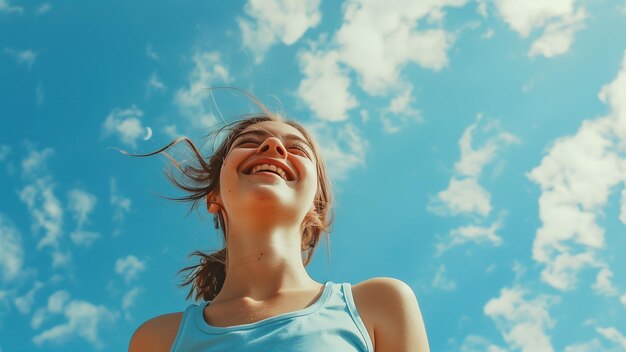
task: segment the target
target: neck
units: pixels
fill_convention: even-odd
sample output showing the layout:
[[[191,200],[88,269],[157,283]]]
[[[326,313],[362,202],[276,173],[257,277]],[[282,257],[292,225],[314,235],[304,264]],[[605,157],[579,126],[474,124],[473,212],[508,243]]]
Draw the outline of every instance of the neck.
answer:
[[[227,244],[228,260],[227,273],[224,284],[214,301],[223,301],[246,297],[258,300],[266,300],[288,291],[318,289],[320,285],[311,278],[306,271],[301,256],[301,231],[300,226],[289,225],[247,224],[232,222],[228,227]]]

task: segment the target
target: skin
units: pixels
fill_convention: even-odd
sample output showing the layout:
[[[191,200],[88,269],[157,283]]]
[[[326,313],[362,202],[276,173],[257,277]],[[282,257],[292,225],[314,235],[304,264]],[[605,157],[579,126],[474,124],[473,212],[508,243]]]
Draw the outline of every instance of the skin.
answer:
[[[204,312],[204,319],[213,326],[230,326],[254,322],[281,314],[302,309],[315,302],[323,290],[323,284],[312,279],[306,271],[301,259],[302,239],[302,221],[307,212],[313,211],[313,202],[317,189],[316,161],[311,149],[300,150],[285,135],[290,134],[305,138],[298,130],[282,122],[268,121],[249,126],[245,131],[260,130],[266,132],[265,136],[245,136],[255,141],[240,144],[241,139],[235,140],[223,164],[220,176],[220,193],[207,195],[209,213],[225,211],[224,218],[227,237],[228,265],[224,286]],[[373,278],[351,286],[355,303],[377,352],[406,351],[429,351],[425,328],[415,295],[409,286],[402,281],[390,278]],[[151,319],[138,328],[131,340],[129,351],[169,351],[179,328],[182,312],[167,314]],[[264,175],[245,175],[243,169],[259,158],[278,159],[299,176],[297,180],[286,181],[281,178]]]

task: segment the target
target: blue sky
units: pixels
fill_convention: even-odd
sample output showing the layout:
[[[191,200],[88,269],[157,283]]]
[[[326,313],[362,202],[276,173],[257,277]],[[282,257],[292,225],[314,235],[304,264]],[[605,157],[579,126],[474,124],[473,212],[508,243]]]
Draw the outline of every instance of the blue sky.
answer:
[[[155,315],[184,310],[186,290],[177,288],[177,270],[192,263],[185,256],[195,249],[216,250],[222,244],[212,228],[212,217],[200,211],[187,215],[187,206],[157,198],[154,194],[181,196],[164,178],[165,157],[139,159],[122,156],[110,147],[141,153],[158,149],[182,134],[201,144],[211,125],[250,111],[250,102],[229,92],[216,92],[213,98],[202,87],[227,85],[249,90],[271,106],[306,125],[318,140],[335,185],[335,224],[328,248],[321,245],[308,269],[314,280],[354,283],[380,276],[399,278],[412,287],[420,304],[432,351],[626,351],[626,260],[623,255],[626,209],[626,1],[533,0],[345,1],[240,1],[217,5],[213,2],[33,2],[0,0],[0,225],[0,351],[124,351],[136,326]]]

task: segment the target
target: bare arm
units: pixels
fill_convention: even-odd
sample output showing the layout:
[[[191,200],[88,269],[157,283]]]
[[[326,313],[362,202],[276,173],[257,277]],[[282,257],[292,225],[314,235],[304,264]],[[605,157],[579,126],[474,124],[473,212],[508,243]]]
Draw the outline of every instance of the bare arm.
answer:
[[[137,352],[150,351],[159,352],[161,351],[166,352],[170,351],[178,330],[182,317],[182,313],[170,313],[153,318],[145,322],[136,330],[131,339],[129,347],[129,352]]]
[[[375,333],[375,352],[430,352],[426,331],[416,296],[410,286],[402,281],[396,279],[383,277],[371,279],[366,281],[372,300],[376,302],[374,327]]]

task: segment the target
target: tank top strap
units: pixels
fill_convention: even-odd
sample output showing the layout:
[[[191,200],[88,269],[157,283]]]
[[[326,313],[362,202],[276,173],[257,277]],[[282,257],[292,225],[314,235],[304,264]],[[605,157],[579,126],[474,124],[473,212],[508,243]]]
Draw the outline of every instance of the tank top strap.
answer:
[[[366,327],[361,317],[358,312],[356,305],[353,298],[352,291],[352,284],[345,282],[341,284],[341,290],[343,294],[344,299],[350,315],[367,345],[368,351],[375,351],[370,338]]]
[[[198,309],[199,305],[197,304],[189,304],[183,313],[179,326],[177,334],[173,343],[170,350],[172,352],[176,351],[176,347],[177,347],[182,334],[187,330],[189,325],[193,323],[192,319],[194,310]]]

